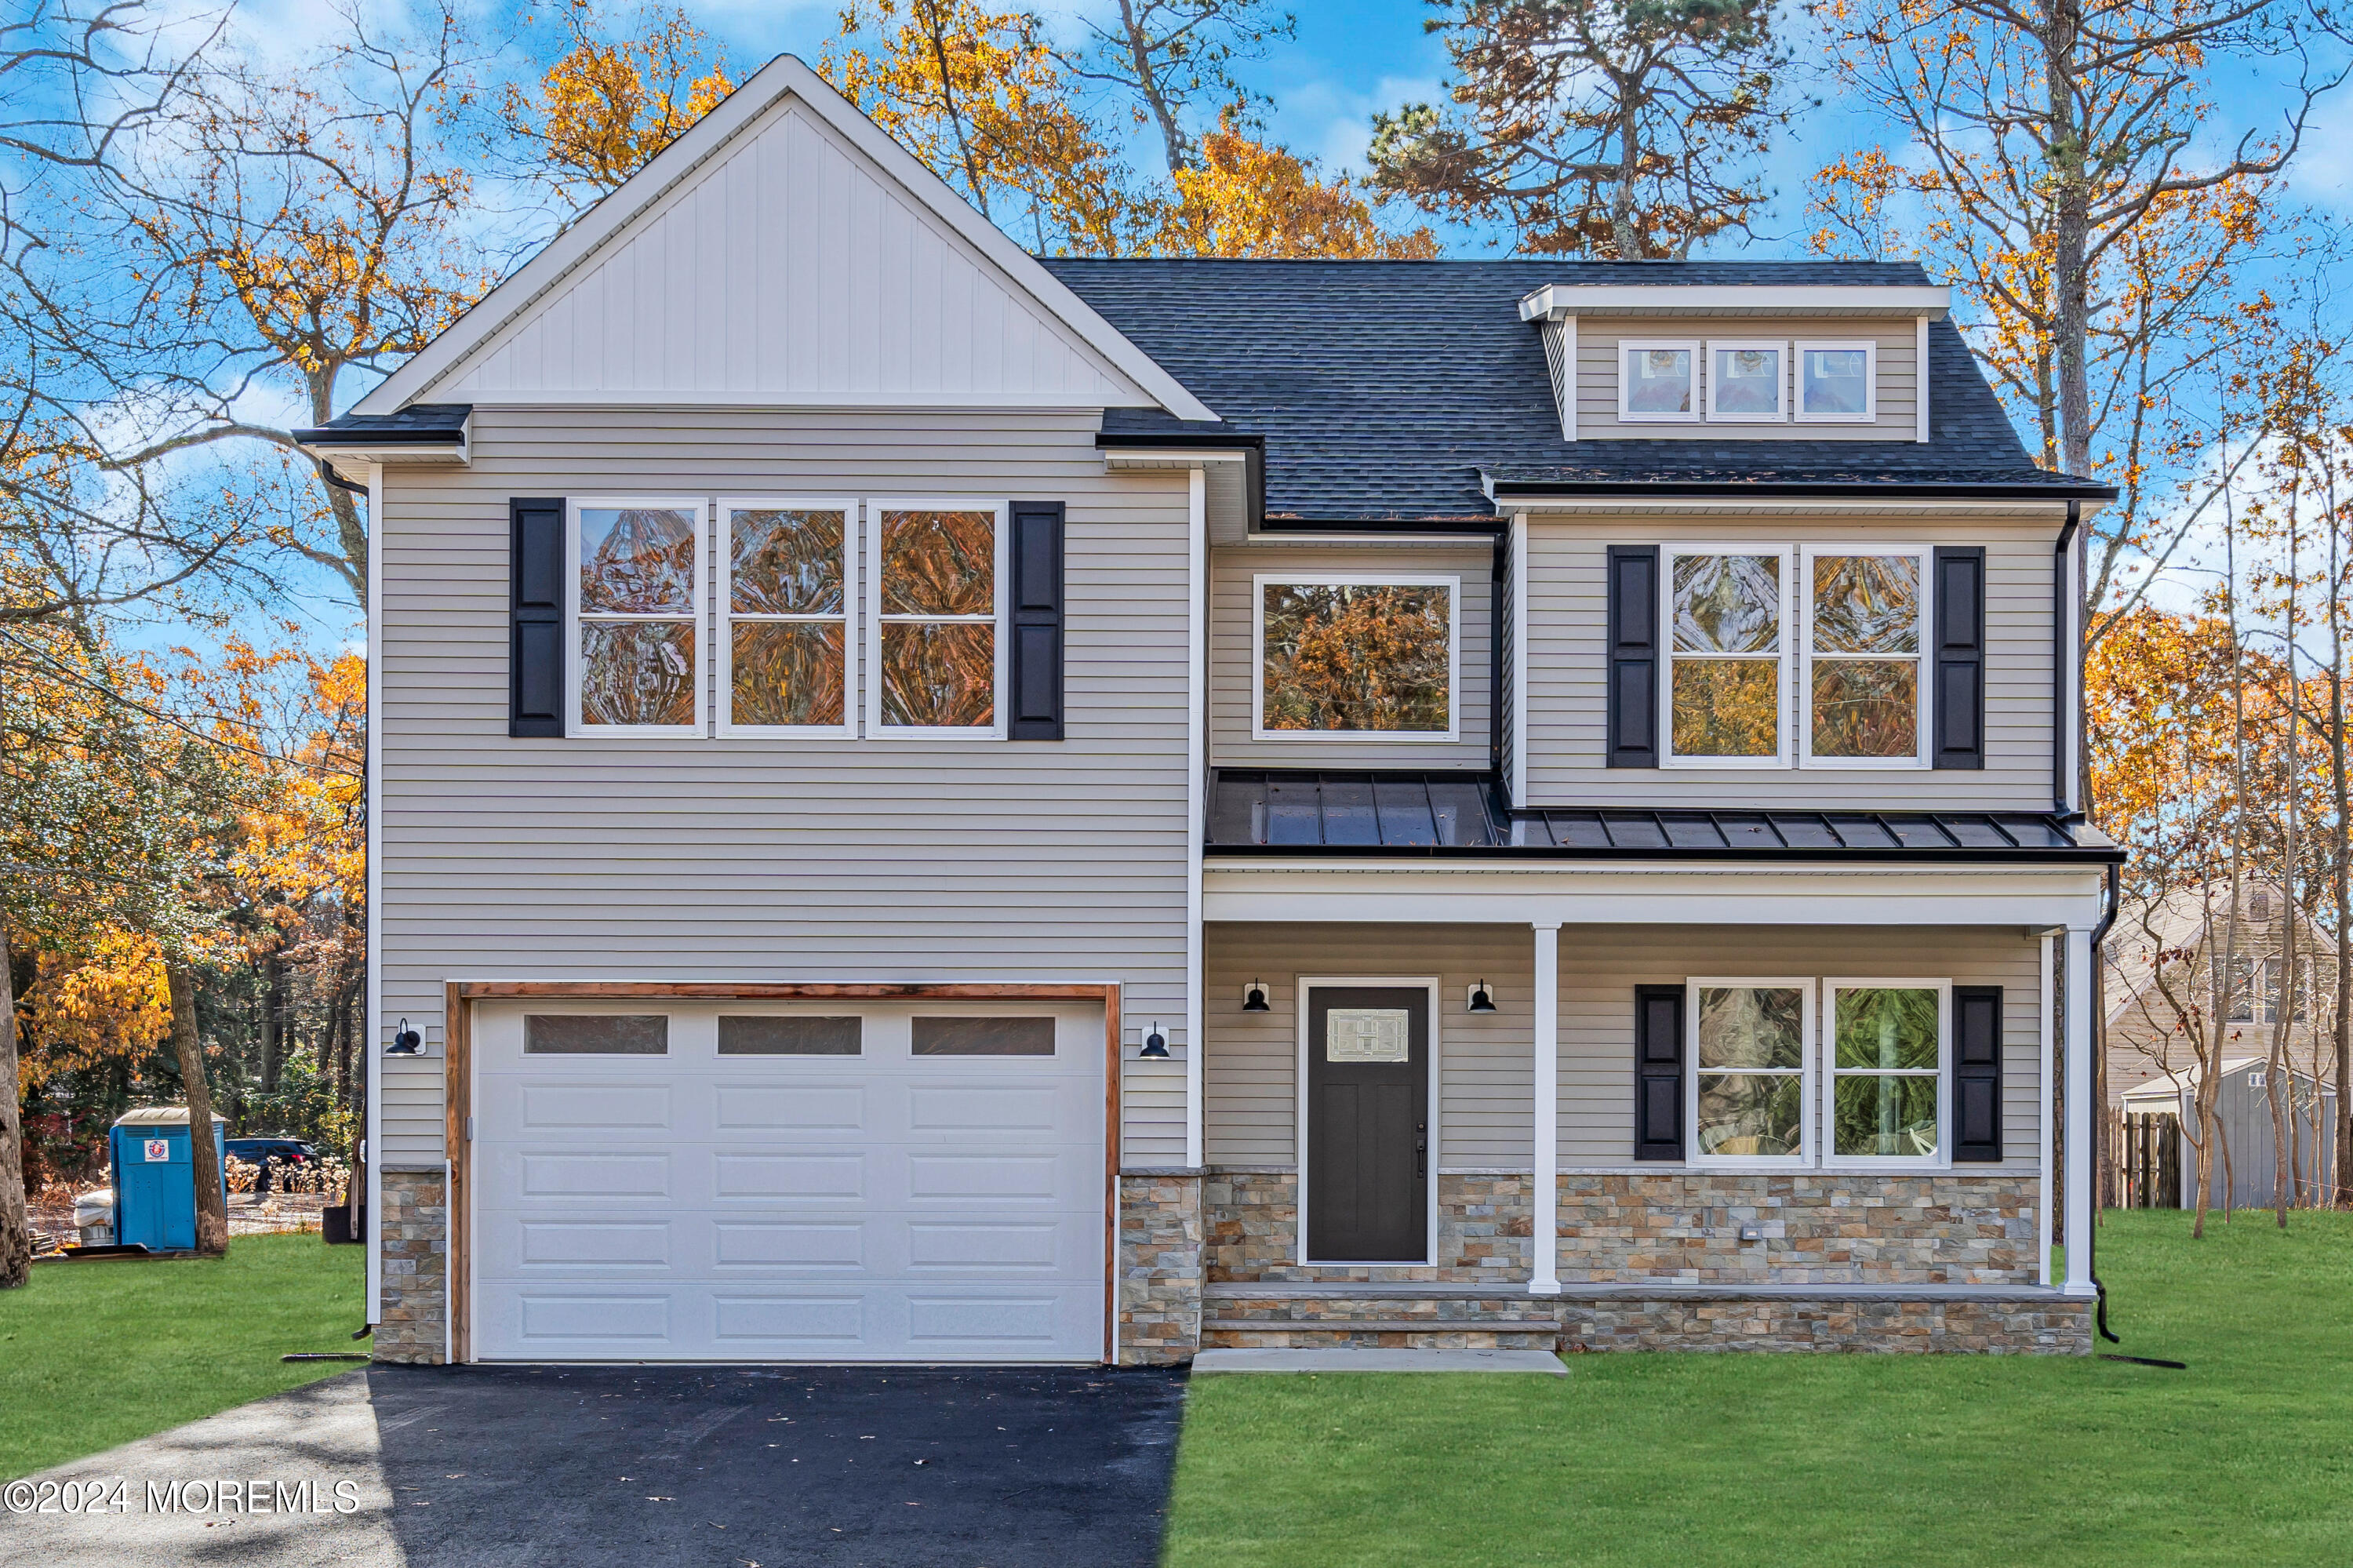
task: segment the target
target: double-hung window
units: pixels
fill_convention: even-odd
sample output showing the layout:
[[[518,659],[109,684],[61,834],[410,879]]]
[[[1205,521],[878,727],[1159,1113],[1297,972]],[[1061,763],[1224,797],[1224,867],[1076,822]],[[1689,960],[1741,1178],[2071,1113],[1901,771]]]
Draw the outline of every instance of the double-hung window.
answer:
[[[1810,1044],[1814,1033],[1812,981],[1802,980],[1701,980],[1689,981],[1685,1006],[1691,1062],[1686,1112],[1694,1161],[1802,1163],[1809,1155]]]
[[[868,731],[879,736],[1001,736],[1004,650],[1000,635],[1007,507],[955,500],[883,500],[868,502],[870,544]]]
[[[1670,631],[1669,674],[1662,694],[1669,758],[1676,763],[1702,766],[1771,766],[1786,760],[1783,691],[1789,641],[1784,632],[1787,552],[1728,546],[1668,549],[1666,555],[1664,620]]]
[[[1828,1015],[1826,1117],[1832,1160],[1915,1164],[1944,1162],[1948,1150],[1949,986],[1945,980],[1827,980]]]
[[[1806,630],[1805,666],[1800,682],[1809,704],[1801,755],[1808,765],[1865,768],[1915,768],[1926,765],[1926,726],[1921,674],[1928,559],[1926,550],[1823,546],[1806,549],[1803,560]]]
[[[1460,577],[1446,575],[1263,574],[1253,578],[1258,606],[1255,630],[1257,680],[1255,735],[1262,740],[1377,733],[1393,739],[1444,741],[1457,738],[1459,720],[1455,701]]]
[[[617,736],[672,736],[703,731],[703,665],[699,635],[705,599],[704,529],[707,503],[702,498],[578,498],[569,502],[565,541],[567,611],[576,647],[567,664],[566,727],[571,734]]]
[[[839,736],[849,733],[854,674],[850,632],[854,502],[848,500],[723,499],[719,506],[725,575],[723,602],[721,734],[790,733]]]

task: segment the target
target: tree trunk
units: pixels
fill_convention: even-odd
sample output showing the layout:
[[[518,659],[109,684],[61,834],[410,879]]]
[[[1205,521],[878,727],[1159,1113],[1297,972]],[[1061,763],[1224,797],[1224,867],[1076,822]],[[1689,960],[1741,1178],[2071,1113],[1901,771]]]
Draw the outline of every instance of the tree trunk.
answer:
[[[1137,89],[1148,105],[1163,140],[1166,165],[1171,177],[1189,164],[1187,141],[1161,87],[1152,59],[1146,31],[1135,15],[1134,0],[1119,0],[1120,16]]]
[[[13,980],[5,920],[0,920],[0,1288],[20,1287],[27,1282],[32,1252],[23,1169],[20,1088],[13,1000]]]
[[[2042,43],[2045,53],[2051,129],[2050,186],[2052,213],[2052,279],[2058,379],[2061,470],[2074,474],[2090,473],[2091,413],[2087,358],[2091,187],[2084,165],[2084,131],[2076,113],[2077,51],[2082,25],[2079,0],[2057,0],[2047,10]]]
[[[265,992],[259,1075],[260,1093],[270,1097],[277,1093],[287,1050],[290,989],[288,968],[282,952],[271,952],[264,960]]]
[[[193,973],[184,962],[173,961],[166,966],[172,1010],[174,1043],[183,1078],[189,1121],[196,1213],[196,1251],[203,1255],[222,1256],[227,1249],[228,1232],[220,1164],[212,1136],[213,1110],[196,1021],[196,989]]]

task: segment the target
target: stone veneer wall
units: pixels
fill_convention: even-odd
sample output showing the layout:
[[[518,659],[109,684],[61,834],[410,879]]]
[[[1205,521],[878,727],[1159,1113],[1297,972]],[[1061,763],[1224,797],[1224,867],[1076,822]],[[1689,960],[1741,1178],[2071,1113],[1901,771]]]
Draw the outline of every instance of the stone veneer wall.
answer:
[[[1118,1341],[1121,1365],[1167,1365],[1189,1361],[1198,1347],[1203,1276],[1203,1179],[1190,1172],[1124,1173],[1119,1181]]]
[[[1799,1351],[1874,1353],[1937,1352],[2010,1354],[2089,1354],[2093,1348],[2093,1303],[2085,1300],[1860,1301],[1751,1298],[1728,1300],[1567,1301],[1560,1305],[1563,1351]]]
[[[1528,1277],[1529,1178],[1525,1175],[1439,1175],[1439,1246],[1437,1266],[1304,1266],[1297,1263],[1298,1179],[1290,1171],[1213,1169],[1203,1184],[1202,1208],[1207,1231],[1208,1278],[1217,1281],[1525,1283]]]
[[[375,1360],[438,1365],[446,1359],[448,1229],[445,1178],[443,1172],[387,1169],[380,1171],[381,1214],[370,1213],[369,1221],[382,1239],[382,1314],[371,1341]]]
[[[2021,1284],[2033,1282],[2038,1272],[2038,1181],[2031,1175],[1792,1173],[1762,1175],[1680,1172],[1564,1176],[1560,1179],[1559,1275],[1563,1282]],[[1751,1224],[1762,1230],[1761,1241],[1743,1242],[1739,1231]]]

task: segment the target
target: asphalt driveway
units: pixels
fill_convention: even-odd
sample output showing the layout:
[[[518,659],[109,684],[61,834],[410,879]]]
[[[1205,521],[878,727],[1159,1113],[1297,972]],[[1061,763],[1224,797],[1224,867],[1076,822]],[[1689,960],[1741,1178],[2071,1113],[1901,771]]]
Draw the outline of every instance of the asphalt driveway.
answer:
[[[48,1473],[57,1481],[123,1479],[79,1513],[0,1511],[0,1560],[72,1564],[236,1563],[540,1564],[885,1565],[889,1568],[1151,1564],[1156,1558],[1180,1416],[1182,1378],[1161,1372],[1055,1369],[471,1367],[458,1369],[375,1368],[258,1403]]]

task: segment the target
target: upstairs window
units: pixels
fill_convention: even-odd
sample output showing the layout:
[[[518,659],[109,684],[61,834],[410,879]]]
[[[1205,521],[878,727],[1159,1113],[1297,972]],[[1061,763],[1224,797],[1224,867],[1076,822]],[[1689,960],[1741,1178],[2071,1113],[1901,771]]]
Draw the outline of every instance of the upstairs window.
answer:
[[[855,503],[849,501],[723,500],[720,506],[728,567],[723,599],[722,734],[795,732],[839,735],[848,733],[849,671],[849,550]]]
[[[1626,340],[1620,344],[1620,419],[1628,422],[1691,422],[1700,419],[1697,375],[1701,355],[1699,344],[1694,342]]]
[[[1459,577],[1449,576],[1261,576],[1253,579],[1260,609],[1256,630],[1259,683],[1255,733],[1260,740],[1377,733],[1398,739],[1451,740],[1458,734],[1454,702]]]
[[[1785,418],[1787,344],[1778,342],[1714,342],[1709,343],[1708,418],[1714,422],[1778,422]]]
[[[700,500],[593,498],[572,501],[567,533],[568,608],[576,656],[570,662],[569,726],[574,733],[619,736],[698,734],[703,729],[699,633],[704,589],[702,536],[705,503]]]
[[[1783,633],[1784,555],[1732,549],[1698,551],[1674,549],[1667,552],[1665,620],[1672,634],[1665,696],[1670,758],[1685,764],[1757,766],[1782,761],[1781,690],[1787,642]]]
[[[871,640],[870,723],[879,735],[993,736],[998,734],[1003,666],[998,631],[1005,508],[955,502],[871,502],[872,622]]]
[[[1810,701],[1804,756],[1807,762],[1857,767],[1919,767],[1926,758],[1921,673],[1926,554],[1919,552],[1822,550],[1805,552],[1808,602],[1805,687]]]
[[[1797,418],[1802,422],[1868,423],[1875,418],[1876,344],[1868,341],[1802,342],[1797,343],[1798,393]]]

